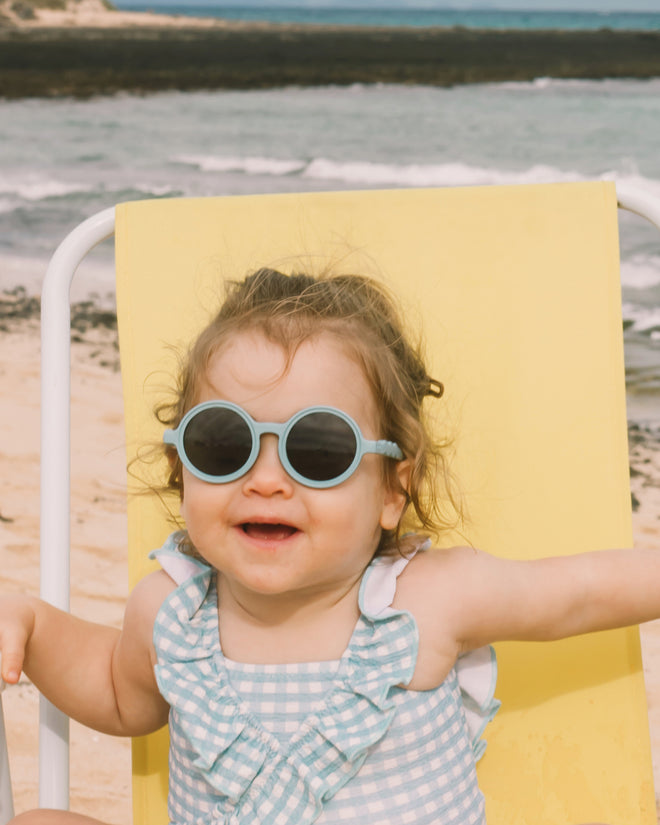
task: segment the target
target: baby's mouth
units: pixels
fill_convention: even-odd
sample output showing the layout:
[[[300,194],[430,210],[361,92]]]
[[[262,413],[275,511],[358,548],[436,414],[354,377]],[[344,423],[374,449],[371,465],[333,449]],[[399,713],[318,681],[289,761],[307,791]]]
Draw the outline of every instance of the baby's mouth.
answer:
[[[259,540],[276,541],[281,541],[289,538],[297,532],[297,528],[290,525],[279,523],[243,523],[241,527],[244,533],[253,539]]]

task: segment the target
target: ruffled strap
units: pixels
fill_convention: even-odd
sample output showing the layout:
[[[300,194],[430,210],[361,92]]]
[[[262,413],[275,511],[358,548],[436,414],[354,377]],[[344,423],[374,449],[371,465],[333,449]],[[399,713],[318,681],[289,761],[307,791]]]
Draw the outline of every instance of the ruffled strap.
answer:
[[[476,760],[480,759],[488,745],[481,737],[487,725],[495,715],[501,704],[494,696],[497,678],[497,666],[495,652],[491,646],[485,646],[461,655],[456,662],[455,669],[471,743]],[[389,615],[396,590],[396,580],[416,553],[431,548],[430,540],[422,536],[407,536],[407,557],[382,557],[372,564],[362,582],[360,597],[360,605],[364,614],[375,618]],[[407,684],[412,674],[401,684]],[[415,661],[418,654],[415,649]]]
[[[268,735],[251,729],[247,712],[241,706],[226,677],[218,667],[220,651],[217,617],[215,576],[209,566],[190,558],[179,559],[180,551],[167,545],[153,555],[165,566],[192,561],[195,567],[188,565],[189,576],[166,598],[157,616],[154,629],[154,641],[158,655],[155,673],[161,693],[170,706],[170,724],[174,732],[182,733],[192,748],[192,765],[204,774],[207,782],[226,799],[230,808],[237,805],[250,783],[260,771],[273,745]]]
[[[158,613],[154,627],[154,642],[158,657],[155,673],[160,692],[171,707],[170,724],[184,732],[196,755],[192,763],[199,769],[211,775],[218,760],[243,734],[245,723],[236,712],[226,681],[218,680],[214,660],[219,650],[218,628],[215,607],[215,576],[208,565],[181,552],[178,548],[182,536],[175,533],[169,537],[162,547],[150,554],[179,585],[165,600]],[[242,783],[233,783],[229,779],[219,790],[236,800],[243,791]]]
[[[182,552],[179,548],[186,535],[183,531],[177,531],[169,536],[160,548],[151,552],[149,558],[158,561],[162,568],[173,580],[176,584],[180,585],[200,572],[210,570],[209,566],[204,562]]]
[[[374,560],[364,574],[359,593],[359,604],[361,615],[341,664],[335,683],[318,714],[308,719],[291,742],[293,758],[315,768],[315,794],[324,801],[332,797],[362,766],[370,749],[384,737],[392,723],[395,713],[392,690],[409,682],[415,669],[418,645],[417,627],[414,618],[406,611],[392,610],[391,605],[396,587],[396,579],[410,559],[398,557],[381,557]]]

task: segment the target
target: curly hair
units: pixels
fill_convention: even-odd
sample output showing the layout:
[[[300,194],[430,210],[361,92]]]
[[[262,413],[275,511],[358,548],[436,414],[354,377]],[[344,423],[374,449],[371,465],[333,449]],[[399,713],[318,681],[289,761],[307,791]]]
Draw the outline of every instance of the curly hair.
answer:
[[[407,503],[402,519],[396,530],[383,532],[377,555],[398,548],[402,529],[422,529],[437,535],[457,524],[460,512],[445,458],[448,443],[434,440],[423,409],[425,397],[442,397],[443,385],[428,375],[419,344],[413,344],[406,335],[394,301],[382,284],[362,275],[330,274],[317,277],[305,274],[286,275],[274,269],[261,268],[241,282],[228,282],[226,298],[217,314],[196,339],[182,363],[175,400],[158,408],[156,413],[160,422],[174,429],[189,409],[197,403],[197,394],[206,376],[210,361],[223,345],[237,334],[256,329],[284,351],[288,367],[300,344],[322,332],[335,333],[360,364],[376,403],[379,415],[380,437],[396,442],[410,462],[410,479],[405,491]],[[163,492],[183,493],[182,467],[174,447],[165,447],[171,470]],[[401,487],[394,462],[386,462],[386,482]]]

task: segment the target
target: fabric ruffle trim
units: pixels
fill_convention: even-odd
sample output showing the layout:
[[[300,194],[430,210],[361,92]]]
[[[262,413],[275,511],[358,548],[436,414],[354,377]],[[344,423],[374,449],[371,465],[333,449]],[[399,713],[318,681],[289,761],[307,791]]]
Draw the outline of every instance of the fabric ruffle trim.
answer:
[[[491,646],[484,646],[461,655],[458,659],[455,668],[474,756],[477,761],[483,756],[487,743],[482,736],[487,725],[493,718],[502,704],[494,696],[497,678],[497,665],[495,651]]]
[[[493,719],[501,704],[494,696],[497,678],[497,663],[494,649],[489,645],[465,653],[458,658],[455,669],[473,751],[476,761],[482,757],[487,745],[486,741],[481,738],[488,723]],[[387,617],[395,595],[397,577],[416,553],[429,549],[431,543],[428,538],[409,536],[407,540],[408,550],[406,557],[381,557],[374,561],[362,583],[360,595],[360,607],[364,615],[374,619]],[[415,661],[418,656],[415,648]]]

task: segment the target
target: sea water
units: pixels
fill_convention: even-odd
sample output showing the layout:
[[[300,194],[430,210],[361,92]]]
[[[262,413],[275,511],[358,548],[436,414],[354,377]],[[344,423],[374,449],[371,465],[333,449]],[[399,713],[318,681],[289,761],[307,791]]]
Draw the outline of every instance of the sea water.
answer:
[[[350,87],[288,88],[263,91],[172,92],[143,96],[121,95],[78,101],[72,99],[0,101],[0,291],[20,286],[37,295],[49,256],[63,236],[80,221],[102,209],[128,199],[286,192],[377,187],[460,186],[606,179],[638,187],[660,197],[660,79],[579,81],[539,78],[535,81],[446,87],[355,85]],[[660,233],[640,217],[624,214],[620,217],[623,297],[628,387],[635,417],[660,419]],[[74,299],[94,294],[100,302],[112,302],[112,248],[106,242],[74,279]]]
[[[188,3],[175,0],[157,0],[153,2],[141,0],[114,0],[119,9],[144,11],[153,10],[164,13],[192,16],[210,16],[231,20],[328,25],[406,27],[446,27],[461,26],[469,28],[500,29],[546,29],[585,30],[605,28],[633,30],[660,30],[660,11],[595,11],[575,10],[471,8],[438,8],[435,0],[422,0],[409,4],[394,0],[351,2],[292,2],[278,5],[268,0],[260,3],[227,3],[215,0]]]

